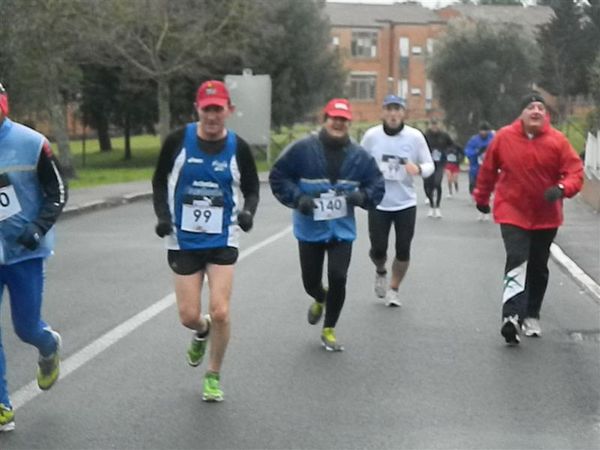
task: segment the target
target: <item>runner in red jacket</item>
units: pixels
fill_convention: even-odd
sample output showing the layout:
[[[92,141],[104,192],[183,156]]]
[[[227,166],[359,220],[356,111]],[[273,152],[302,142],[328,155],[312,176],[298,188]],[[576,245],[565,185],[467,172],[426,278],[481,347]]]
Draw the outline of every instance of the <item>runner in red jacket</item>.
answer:
[[[544,97],[535,92],[525,97],[521,103],[522,109],[519,119],[499,130],[489,146],[477,178],[477,183],[473,195],[479,211],[485,213],[490,212],[489,201],[491,193],[495,190],[493,214],[495,221],[500,225],[506,253],[501,332],[508,344],[519,344],[521,325],[526,336],[540,336],[539,315],[548,280],[548,261],[551,244],[563,219],[562,198],[575,196],[582,188],[583,170],[581,160],[564,135],[550,125]]]

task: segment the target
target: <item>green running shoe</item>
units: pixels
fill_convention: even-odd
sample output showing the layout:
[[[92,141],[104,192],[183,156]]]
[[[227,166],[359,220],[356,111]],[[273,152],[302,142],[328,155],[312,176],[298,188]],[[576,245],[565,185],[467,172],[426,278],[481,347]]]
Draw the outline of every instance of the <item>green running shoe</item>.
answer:
[[[202,399],[206,402],[219,402],[223,401],[223,392],[220,387],[220,377],[218,373],[211,372],[207,372],[204,377],[203,394]]]
[[[322,316],[324,308],[324,307],[323,303],[321,303],[314,301],[310,306],[308,312],[308,320],[309,324],[313,325],[317,324],[320,320]]]
[[[1,403],[0,404],[0,432],[4,432],[11,431],[15,429],[14,413],[13,409]]]
[[[62,344],[61,337],[55,330],[49,330],[52,334],[57,343],[57,347],[54,353],[46,357],[40,356],[38,360],[37,381],[39,388],[43,390],[49,390],[58,379],[60,370],[60,352]]]
[[[199,337],[195,332],[187,352],[187,359],[189,366],[196,367],[201,364],[206,351],[208,339],[210,331],[210,327],[211,323],[210,315],[206,314],[204,318],[207,324],[207,332],[203,337]]]
[[[335,329],[330,327],[326,327],[328,328],[323,328],[322,334],[321,336],[322,344],[327,351],[338,352],[343,350],[343,346],[337,343],[335,333]]]

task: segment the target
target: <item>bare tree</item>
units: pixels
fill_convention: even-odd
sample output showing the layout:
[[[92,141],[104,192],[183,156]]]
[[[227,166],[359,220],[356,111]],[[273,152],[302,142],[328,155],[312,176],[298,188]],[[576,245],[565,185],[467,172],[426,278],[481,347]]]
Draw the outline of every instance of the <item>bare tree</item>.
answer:
[[[102,60],[111,65],[127,65],[141,78],[150,79],[156,83],[159,114],[159,133],[163,141],[169,131],[171,113],[170,109],[171,81],[183,74],[193,74],[199,78],[208,74],[215,56],[229,48],[236,40],[236,26],[244,17],[252,3],[241,0],[129,0],[125,2],[121,0],[83,0],[87,5],[84,18],[90,41],[90,52],[97,61]]]
[[[69,0],[0,0],[3,36],[2,43],[6,57],[3,76],[6,77],[17,113],[35,115],[49,118],[52,135],[58,146],[59,157],[65,173],[69,177],[75,176],[68,134],[66,110],[66,102],[76,92],[80,75],[76,63],[78,51],[80,29],[78,25],[77,4]]]

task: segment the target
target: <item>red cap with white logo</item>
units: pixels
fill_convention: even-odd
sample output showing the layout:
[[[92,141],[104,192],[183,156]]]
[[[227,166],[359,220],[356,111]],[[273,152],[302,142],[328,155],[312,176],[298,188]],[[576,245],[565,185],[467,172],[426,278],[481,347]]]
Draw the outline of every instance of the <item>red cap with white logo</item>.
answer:
[[[196,98],[196,104],[199,108],[203,109],[209,106],[217,106],[224,107],[230,104],[230,97],[227,88],[223,82],[214,80],[210,80],[201,84],[197,91]]]
[[[333,117],[339,117],[344,118],[348,120],[352,120],[352,115],[350,103],[347,99],[339,98],[334,98],[328,102],[323,111],[326,116]]]

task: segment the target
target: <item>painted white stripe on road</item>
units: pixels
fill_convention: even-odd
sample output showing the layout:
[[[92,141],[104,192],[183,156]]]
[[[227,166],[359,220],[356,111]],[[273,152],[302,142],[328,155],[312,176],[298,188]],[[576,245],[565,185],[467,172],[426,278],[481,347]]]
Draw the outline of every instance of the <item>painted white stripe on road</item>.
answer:
[[[570,258],[569,258],[557,244],[553,243],[551,245],[551,251],[552,255],[571,275],[582,288],[592,295],[597,302],[600,302],[600,286],[588,275]]]
[[[61,368],[60,381],[70,374],[97,356],[102,352],[125,337],[175,303],[175,294],[171,293],[144,310],[109,331],[65,360],[61,362]],[[13,408],[18,409],[37,397],[42,392],[37,385],[35,379],[11,395]],[[285,236],[291,232],[292,227],[288,226],[283,230],[241,252],[238,261],[242,260],[259,250]]]

